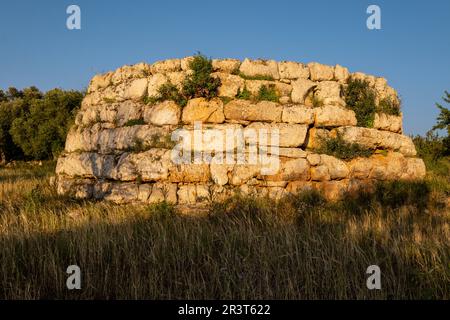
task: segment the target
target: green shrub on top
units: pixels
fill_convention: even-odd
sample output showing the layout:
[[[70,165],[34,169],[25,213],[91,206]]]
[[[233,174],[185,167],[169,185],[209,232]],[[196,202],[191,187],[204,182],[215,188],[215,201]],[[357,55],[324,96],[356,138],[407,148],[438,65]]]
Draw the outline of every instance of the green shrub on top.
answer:
[[[211,74],[213,72],[212,61],[202,54],[198,53],[190,63],[189,65],[193,72],[187,76],[183,84],[182,95],[187,99],[202,97],[209,99],[217,97],[218,93],[217,92],[221,82],[219,78],[212,77]]]
[[[211,77],[211,73],[213,72],[212,61],[199,53],[194,58],[189,65],[192,71],[185,79],[182,85],[182,89],[180,90],[173,84],[169,81],[158,88],[158,96],[144,97],[143,102],[147,104],[152,104],[170,99],[182,107],[186,106],[189,99],[202,97],[210,99],[218,96],[218,89],[221,84],[220,78]]]

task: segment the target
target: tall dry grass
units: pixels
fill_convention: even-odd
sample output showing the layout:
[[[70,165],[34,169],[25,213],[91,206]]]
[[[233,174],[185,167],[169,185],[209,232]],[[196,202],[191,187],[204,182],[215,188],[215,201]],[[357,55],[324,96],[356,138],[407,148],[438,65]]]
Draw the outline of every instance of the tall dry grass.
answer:
[[[423,183],[397,183],[380,185],[374,195],[361,194],[338,203],[327,203],[316,193],[304,193],[276,203],[267,199],[233,198],[223,203],[212,203],[209,215],[201,218],[180,215],[170,206],[164,203],[154,206],[119,206],[98,202],[78,201],[56,195],[48,180],[54,165],[46,162],[43,167],[22,166],[10,168],[0,168],[0,299],[303,299],[450,299],[450,215],[444,204],[436,200],[435,191]],[[66,267],[73,264],[80,266],[82,273],[82,289],[70,291],[66,287]],[[367,290],[365,269],[373,263],[381,267],[382,290]]]

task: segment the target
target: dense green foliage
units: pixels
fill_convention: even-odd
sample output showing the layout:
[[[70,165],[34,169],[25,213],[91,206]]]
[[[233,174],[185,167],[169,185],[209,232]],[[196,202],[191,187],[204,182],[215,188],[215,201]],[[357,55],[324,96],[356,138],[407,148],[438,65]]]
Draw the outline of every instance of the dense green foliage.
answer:
[[[437,119],[437,123],[433,128],[432,130],[444,130],[447,132],[447,136],[443,138],[442,142],[444,147],[444,153],[446,156],[450,156],[450,110],[447,108],[436,102],[436,106],[440,109],[440,114],[439,114]],[[447,96],[443,97],[443,99],[447,104],[450,104],[450,93],[446,91],[445,90],[445,95]]]
[[[200,53],[193,57],[195,58],[189,63],[189,66],[192,71],[192,73],[188,75],[183,83],[183,87],[182,90],[183,96],[187,99],[202,97],[209,99],[217,96],[217,91],[221,83],[220,79],[210,76],[213,71],[212,61]]]
[[[348,160],[358,157],[368,157],[372,155],[374,151],[361,145],[357,143],[350,143],[345,141],[340,135],[324,139],[321,141],[320,146],[316,151],[316,152],[333,156],[337,158]]]
[[[448,152],[444,144],[444,138],[439,136],[436,132],[431,130],[427,132],[425,137],[423,137],[418,135],[412,138],[415,145],[417,151],[417,155],[421,158],[435,162],[442,157],[446,156]]]
[[[35,87],[31,87],[23,90],[18,90],[14,88],[10,88],[7,93],[0,92],[0,161],[20,159],[24,158],[29,159],[49,159],[55,157],[63,149],[66,137],[69,127],[72,123],[76,112],[80,106],[83,94],[77,91],[66,91],[59,89],[54,89],[49,91],[44,94]]]
[[[356,117],[358,126],[367,127],[373,127],[375,113],[376,111],[376,105],[375,101],[376,95],[374,90],[370,87],[368,82],[364,80],[350,78],[347,85],[344,90],[344,94],[346,105],[355,112]]]
[[[367,127],[373,127],[375,113],[378,112],[396,116],[400,115],[400,101],[391,97],[383,98],[376,104],[376,93],[374,89],[370,87],[369,81],[359,79],[349,78],[346,86],[343,91],[344,97],[347,107],[355,111],[358,126]]]

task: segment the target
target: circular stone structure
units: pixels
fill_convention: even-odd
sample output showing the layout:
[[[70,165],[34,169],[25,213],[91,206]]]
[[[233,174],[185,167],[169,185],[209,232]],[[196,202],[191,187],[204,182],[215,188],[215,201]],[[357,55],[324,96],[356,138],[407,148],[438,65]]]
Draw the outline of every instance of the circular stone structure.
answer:
[[[402,134],[402,117],[376,112],[372,128],[358,127],[356,113],[346,106],[342,93],[350,77],[367,81],[375,93],[377,103],[383,99],[398,100],[396,91],[387,85],[386,79],[360,73],[351,73],[341,65],[329,66],[316,63],[280,62],[269,60],[238,60],[232,59],[212,60],[212,76],[221,79],[217,97],[210,99],[199,97],[190,99],[183,107],[170,100],[155,102],[161,86],[169,82],[181,90],[184,81],[192,72],[189,65],[193,57],[161,61],[151,64],[141,63],[96,76],[91,81],[85,98],[67,137],[64,153],[59,157],[56,170],[58,193],[80,198],[104,199],[118,203],[153,203],[164,201],[182,205],[198,205],[214,199],[223,199],[236,193],[277,198],[306,189],[318,189],[329,199],[337,199],[345,192],[372,185],[375,180],[422,179],[426,173],[423,161],[417,157],[412,139]],[[356,143],[374,153],[370,156],[343,160],[317,151],[322,140],[339,136],[346,143]],[[243,146],[243,160],[239,158],[236,145],[231,147],[223,140],[230,133],[246,138],[253,133],[268,135],[270,139],[258,139],[256,160],[249,161],[250,147],[246,141]],[[188,161],[173,158],[180,153],[180,142],[175,138],[184,135],[182,147],[186,147],[188,143],[194,156]],[[256,98],[263,86],[277,97],[276,102]],[[220,150],[231,157],[227,160],[217,158]],[[248,100],[242,98],[243,91],[247,93]]]

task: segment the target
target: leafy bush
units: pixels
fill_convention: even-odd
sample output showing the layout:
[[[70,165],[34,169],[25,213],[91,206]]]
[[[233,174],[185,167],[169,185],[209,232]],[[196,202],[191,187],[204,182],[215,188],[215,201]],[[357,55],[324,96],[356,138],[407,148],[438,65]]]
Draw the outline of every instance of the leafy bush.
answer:
[[[367,81],[358,79],[350,78],[348,81],[347,86],[344,90],[344,94],[345,100],[347,107],[351,109],[355,112],[358,126],[367,127],[373,127],[374,118],[376,110],[376,106],[375,99],[376,95],[374,90],[372,89]]]
[[[245,85],[242,91],[239,87],[236,97],[239,99],[243,99],[248,100],[251,98],[251,93],[247,88]]]
[[[262,85],[259,89],[258,94],[256,98],[259,101],[270,101],[277,102],[279,101],[279,97],[276,91],[275,86],[274,84],[270,84],[268,85]]]
[[[346,141],[339,135],[338,136],[330,138],[323,139],[320,143],[320,147],[315,150],[319,153],[330,155],[342,159],[352,159],[358,157],[368,157],[372,155],[374,151],[361,145],[357,143],[350,143]]]
[[[450,110],[447,108],[436,102],[436,106],[440,109],[440,112],[437,119],[437,124],[431,129],[434,130],[446,130],[447,134],[447,136],[442,139],[442,141],[444,148],[444,156],[450,156]],[[450,104],[450,93],[446,91],[445,92],[445,97],[443,97],[443,99],[446,103]]]
[[[212,61],[200,53],[193,57],[195,58],[190,62],[189,67],[193,70],[192,74],[188,75],[183,83],[183,87],[182,92],[184,97],[187,99],[202,97],[209,99],[217,96],[217,92],[221,82],[219,78],[212,77],[211,74],[213,71]]]

